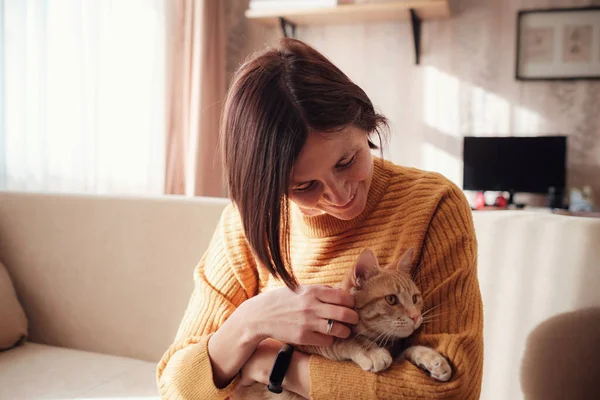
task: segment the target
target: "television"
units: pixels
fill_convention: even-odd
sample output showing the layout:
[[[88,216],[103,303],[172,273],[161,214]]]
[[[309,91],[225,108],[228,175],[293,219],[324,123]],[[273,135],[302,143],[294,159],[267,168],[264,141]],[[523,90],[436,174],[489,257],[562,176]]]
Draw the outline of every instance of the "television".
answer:
[[[567,140],[566,136],[514,137],[478,137],[469,136],[464,137],[463,154],[464,165],[463,174],[463,189],[477,191],[506,191],[510,192],[509,204],[512,204],[513,196],[515,192],[545,194],[553,193],[560,194],[564,193],[566,182],[566,158]]]

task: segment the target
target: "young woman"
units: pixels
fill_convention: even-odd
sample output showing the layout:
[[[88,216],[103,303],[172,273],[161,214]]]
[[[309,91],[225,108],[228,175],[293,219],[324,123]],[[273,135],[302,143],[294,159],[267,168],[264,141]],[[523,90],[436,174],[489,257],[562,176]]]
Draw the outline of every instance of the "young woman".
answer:
[[[476,268],[477,245],[469,206],[460,189],[439,174],[398,166],[371,155],[376,141],[386,124],[386,118],[376,112],[368,96],[326,58],[307,45],[294,39],[283,39],[278,46],[256,54],[237,70],[225,104],[222,131],[224,160],[232,204],[225,209],[209,247],[195,271],[195,289],[176,338],[158,365],[158,384],[163,398],[223,399],[231,395],[238,385],[265,384],[282,343],[327,346],[335,337],[346,338],[358,320],[352,295],[330,286],[336,285],[365,248],[371,248],[382,264],[398,259],[409,247],[415,250],[412,273],[421,291],[426,309],[436,307],[439,316],[409,337],[409,342],[434,348],[448,359],[453,371],[449,382],[438,382],[407,361],[398,362],[379,374],[364,371],[352,362],[337,362],[295,351],[283,382],[283,388],[312,399],[405,399],[428,398],[479,399],[483,358],[482,307]]]

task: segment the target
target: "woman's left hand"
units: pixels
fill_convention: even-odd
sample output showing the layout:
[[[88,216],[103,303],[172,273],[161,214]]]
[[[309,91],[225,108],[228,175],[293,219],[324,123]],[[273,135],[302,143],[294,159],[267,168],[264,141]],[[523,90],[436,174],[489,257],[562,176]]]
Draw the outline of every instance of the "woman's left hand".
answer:
[[[241,377],[240,384],[243,386],[250,386],[257,382],[267,385],[273,364],[283,343],[273,339],[266,339],[259,344],[251,357],[241,369]]]

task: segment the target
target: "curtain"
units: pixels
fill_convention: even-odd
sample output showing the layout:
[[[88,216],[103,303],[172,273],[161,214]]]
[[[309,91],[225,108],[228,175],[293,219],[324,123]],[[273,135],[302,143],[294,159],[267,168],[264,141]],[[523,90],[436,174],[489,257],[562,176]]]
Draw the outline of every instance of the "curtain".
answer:
[[[165,192],[171,194],[180,194],[190,196],[210,196],[219,197],[224,195],[221,163],[219,155],[218,137],[221,111],[226,89],[224,2],[219,0],[171,0],[169,4],[168,14],[169,62],[167,76],[167,128]]]
[[[166,24],[164,0],[111,0],[93,1],[71,0],[0,0],[0,189],[69,192],[160,194],[164,189],[165,147]]]

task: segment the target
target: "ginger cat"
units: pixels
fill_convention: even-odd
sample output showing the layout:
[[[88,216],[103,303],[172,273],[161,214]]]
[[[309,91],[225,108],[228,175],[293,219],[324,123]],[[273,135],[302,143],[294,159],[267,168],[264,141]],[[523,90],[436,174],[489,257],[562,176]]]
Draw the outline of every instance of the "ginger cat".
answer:
[[[410,267],[414,252],[411,247],[398,262],[381,268],[374,253],[368,249],[362,252],[357,262],[349,271],[339,286],[355,296],[355,309],[359,315],[359,323],[353,327],[351,336],[346,339],[336,338],[333,344],[327,347],[307,346],[296,346],[295,351],[301,351],[310,354],[317,354],[336,361],[352,360],[364,370],[377,373],[388,368],[394,362],[391,353],[393,344],[400,339],[408,337],[421,326],[423,319],[422,309],[423,303],[420,291],[410,277]],[[422,346],[413,346],[404,350],[397,359],[405,359],[425,370],[434,378],[440,381],[447,381],[451,375],[451,368],[447,360],[435,350]],[[271,394],[262,383],[246,387],[239,387],[232,398],[253,400],[268,399],[295,400],[304,398],[293,393],[284,391],[281,395]]]

